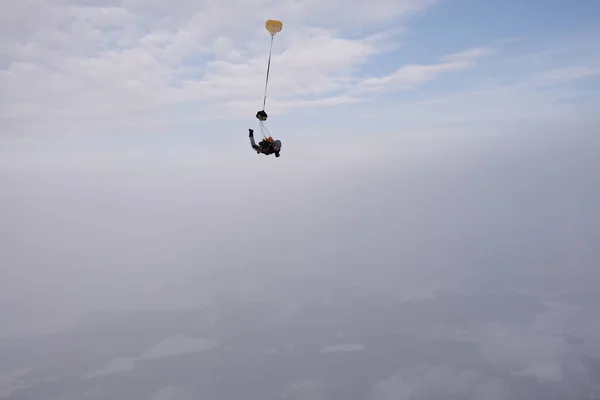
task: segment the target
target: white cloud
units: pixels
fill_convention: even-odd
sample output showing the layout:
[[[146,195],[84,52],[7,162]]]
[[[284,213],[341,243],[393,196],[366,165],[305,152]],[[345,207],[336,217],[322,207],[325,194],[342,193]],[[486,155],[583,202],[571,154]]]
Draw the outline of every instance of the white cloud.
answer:
[[[321,384],[313,380],[306,379],[295,382],[287,386],[283,391],[281,395],[282,398],[296,400],[330,400],[330,397],[324,394],[323,388]]]
[[[566,81],[570,81],[588,77],[591,77],[600,75],[600,62],[596,65],[590,66],[570,66],[551,69],[541,72],[534,76],[530,83],[532,85],[539,86],[558,83]]]
[[[123,127],[127,123],[156,120],[155,112],[186,103],[198,104],[198,117],[213,117],[217,114],[248,115],[249,108],[254,113],[262,96],[269,37],[263,26],[267,17],[284,20],[284,28],[275,41],[269,97],[274,99],[272,111],[276,113],[297,107],[351,103],[359,100],[344,93],[360,81],[356,70],[372,57],[395,47],[394,40],[403,27],[397,24],[393,30],[374,30],[375,25],[397,19],[401,20],[436,4],[438,0],[375,0],[367,5],[357,0],[324,2],[309,0],[302,2],[260,0],[254,3],[232,0],[227,2],[179,0],[169,2],[129,0],[106,3],[70,0],[36,1],[30,0],[5,9],[2,18],[2,38],[0,48],[7,68],[0,70],[0,85],[3,94],[0,103],[3,125],[17,128],[26,123],[36,129],[81,130],[84,122],[86,129],[102,130],[109,126]],[[420,83],[434,72],[426,69],[420,73],[410,66],[400,73],[402,81]],[[368,32],[357,36],[356,31],[364,28]]]
[[[536,379],[542,382],[553,384],[559,383],[556,389],[562,391],[564,395],[583,396],[597,392],[597,381],[594,377],[593,369],[584,362],[585,357],[598,357],[600,327],[597,316],[599,306],[594,303],[573,306],[556,301],[549,301],[545,303],[549,310],[537,316],[529,326],[520,327],[504,326],[498,323],[483,324],[474,326],[471,332],[475,343],[479,348],[481,355],[497,369],[513,376],[523,376]],[[576,299],[580,292],[569,293]]]
[[[130,371],[136,368],[136,362],[151,360],[155,360],[168,357],[198,352],[211,349],[217,346],[215,342],[201,338],[194,338],[181,335],[174,335],[158,343],[146,350],[138,357],[124,357],[113,360],[106,364],[103,369],[94,372],[86,375],[82,378],[87,379],[105,375]]]
[[[167,386],[162,388],[157,391],[152,395],[151,400],[192,400],[193,398],[187,391],[181,388],[173,386]]]
[[[28,0],[7,8],[0,18],[0,90],[0,121],[4,131],[75,132],[180,129],[174,125],[196,123],[215,118],[252,117],[261,104],[269,38],[263,26],[267,18],[283,19],[284,28],[275,41],[267,108],[271,116],[304,107],[348,106],[384,92],[406,91],[444,75],[472,69],[480,58],[494,54],[497,48],[528,45],[510,38],[492,41],[489,47],[464,48],[441,57],[438,63],[415,63],[404,57],[393,73],[366,77],[364,69],[378,56],[401,46],[399,39],[411,17],[436,5],[439,0],[377,0],[366,3],[357,0],[321,2],[316,0],[292,1],[261,0],[251,4],[240,0],[214,1],[175,0],[170,2],[131,0],[101,2],[85,0]],[[480,86],[464,81],[462,89],[470,93],[406,104],[389,104],[393,110],[403,109],[408,116],[423,120],[434,114],[437,121],[472,118],[495,119],[529,113],[533,119],[544,115],[574,117],[576,106],[565,104],[577,96],[577,92],[544,87],[598,74],[598,66],[583,62],[555,69],[552,63],[543,63],[550,71],[531,77],[515,72],[533,61],[520,57],[521,65],[505,63],[502,71],[529,80],[518,84],[486,81],[504,75],[491,71]],[[576,46],[593,54],[589,38]],[[390,114],[385,104],[378,104],[374,111]]]
[[[432,367],[417,367],[401,369],[388,379],[379,381],[373,388],[368,400],[410,400],[418,398],[451,398],[501,400],[510,398],[510,387],[500,378],[488,377],[481,373],[471,370],[441,365]]]
[[[582,78],[600,76],[600,67],[592,63],[571,64],[567,61],[568,67],[556,67],[540,65],[532,72],[524,73],[510,80],[499,74],[477,81],[470,81],[455,91],[436,93],[419,101],[411,101],[396,103],[380,108],[379,113],[384,116],[395,110],[402,112],[403,122],[431,123],[432,119],[446,130],[453,124],[458,123],[462,124],[475,122],[484,124],[486,130],[494,130],[516,121],[541,123],[566,124],[573,126],[574,123],[593,122],[596,117],[597,100],[586,98],[591,92],[581,87],[574,87]],[[454,65],[467,67],[467,61],[456,61]],[[431,76],[441,72],[433,68],[428,71]],[[511,66],[513,73],[519,69]],[[423,79],[427,79],[427,75],[423,72]],[[502,68],[506,66],[499,63],[498,67]]]
[[[468,67],[472,64],[467,61],[457,61],[448,63],[429,65],[406,65],[391,74],[381,78],[371,78],[363,81],[361,86],[367,89],[375,89],[388,90],[392,87],[402,90],[409,88],[417,84],[431,80],[438,74],[444,72],[461,70]]]
[[[449,62],[466,61],[470,63],[475,59],[481,57],[493,54],[496,50],[489,48],[475,48],[462,52],[450,54],[442,57],[442,61]]]
[[[364,344],[360,343],[346,343],[348,344],[343,344],[331,345],[323,347],[320,352],[324,354],[334,352],[352,352],[363,351],[365,348]]]
[[[549,308],[548,312],[541,315],[536,319],[536,326],[549,332],[559,332],[565,335],[572,335],[582,340],[581,351],[585,356],[600,358],[600,318],[596,317],[600,314],[600,305],[596,303],[571,305],[558,302],[549,302],[546,304]]]
[[[442,57],[440,64],[420,65],[411,64],[403,66],[392,73],[386,76],[378,78],[371,78],[363,80],[358,86],[358,90],[379,90],[383,91],[406,90],[418,85],[434,79],[440,74],[447,72],[459,71],[474,67],[476,59],[494,53],[492,49],[476,48],[462,52],[451,54]]]
[[[491,323],[474,327],[473,336],[481,351],[484,358],[511,373],[536,377],[543,380],[556,381],[562,381],[564,371],[570,350],[562,336],[535,325],[531,327],[521,328],[507,327],[497,323]]]
[[[33,368],[29,367],[25,367],[9,371],[0,371],[0,398],[7,398],[12,394],[22,389],[49,382],[55,381],[55,378],[47,376],[39,376],[35,374],[32,374]]]
[[[22,382],[22,379],[30,373],[32,369],[30,368],[22,368],[20,369],[14,370],[0,374],[0,398],[8,397],[11,393],[15,392],[20,389],[30,386],[30,384]]]

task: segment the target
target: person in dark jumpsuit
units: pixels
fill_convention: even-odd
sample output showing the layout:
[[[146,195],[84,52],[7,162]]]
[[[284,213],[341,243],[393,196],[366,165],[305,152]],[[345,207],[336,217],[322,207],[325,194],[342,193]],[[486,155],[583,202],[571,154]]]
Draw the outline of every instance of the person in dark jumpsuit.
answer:
[[[253,129],[249,129],[249,135],[251,146],[258,154],[262,154],[261,153],[266,155],[275,154],[275,157],[279,157],[281,148],[281,140],[275,140],[271,137],[261,140],[257,145],[254,139],[253,133]]]

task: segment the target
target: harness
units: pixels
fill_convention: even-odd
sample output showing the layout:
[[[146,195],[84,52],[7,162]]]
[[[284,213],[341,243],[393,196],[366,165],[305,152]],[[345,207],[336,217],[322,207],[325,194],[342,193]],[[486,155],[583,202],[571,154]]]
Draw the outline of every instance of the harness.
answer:
[[[274,139],[271,137],[269,137],[264,139],[259,142],[259,152],[260,152],[267,155],[270,154],[274,153],[273,148],[274,143]]]

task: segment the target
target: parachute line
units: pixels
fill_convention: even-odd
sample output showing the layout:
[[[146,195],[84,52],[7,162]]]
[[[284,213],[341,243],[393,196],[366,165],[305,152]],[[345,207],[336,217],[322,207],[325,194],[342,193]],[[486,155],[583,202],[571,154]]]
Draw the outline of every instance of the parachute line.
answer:
[[[273,43],[274,36],[272,35],[271,37],[269,54],[268,61],[266,76],[265,87],[263,105],[263,110],[265,109],[267,94],[267,90],[269,77],[271,60],[272,51]]]
[[[269,131],[266,126],[265,126],[263,121],[259,121],[259,123],[261,131],[263,138],[267,139],[272,136],[271,135]]]
[[[266,72],[264,94],[263,102],[263,106],[261,111],[257,112],[256,116],[259,121],[261,131],[264,139],[268,139],[272,141],[271,135],[263,122],[267,120],[267,115],[265,111],[266,106],[266,102],[268,90],[268,85],[270,73],[270,68],[272,56],[273,43],[275,35],[282,30],[282,22],[277,20],[267,20],[265,26],[271,36],[268,60]]]

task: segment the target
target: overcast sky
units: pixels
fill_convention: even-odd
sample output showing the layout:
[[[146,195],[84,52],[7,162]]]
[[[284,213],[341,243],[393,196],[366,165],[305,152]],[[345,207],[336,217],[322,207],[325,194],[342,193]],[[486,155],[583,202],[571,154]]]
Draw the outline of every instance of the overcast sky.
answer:
[[[5,336],[65,330],[78,314],[98,310],[198,308],[228,294],[250,300],[270,299],[294,305],[343,293],[410,301],[432,298],[438,293],[517,293],[530,295],[542,302],[557,302],[557,296],[597,292],[600,233],[597,222],[600,209],[600,46],[600,2],[591,0],[542,2],[461,0],[286,1],[130,0],[0,0],[0,335]],[[508,364],[528,358],[530,375],[561,380],[555,362],[564,351],[548,334],[568,327],[587,340],[587,353],[600,358],[598,303],[577,309],[570,297],[521,330],[495,321],[472,329],[487,359]],[[259,129],[254,114],[261,108],[270,36],[263,26],[270,17],[283,21],[283,30],[275,36],[267,105],[269,131],[283,143],[280,159],[256,154],[250,147],[247,128]],[[373,396],[386,399],[400,392],[421,393],[462,379],[467,387],[479,372],[465,376],[439,366],[417,383],[411,366],[375,387]],[[503,312],[518,320],[523,305],[507,305]],[[493,382],[481,383],[502,398],[502,389]],[[513,340],[513,348],[499,350],[497,344]]]

